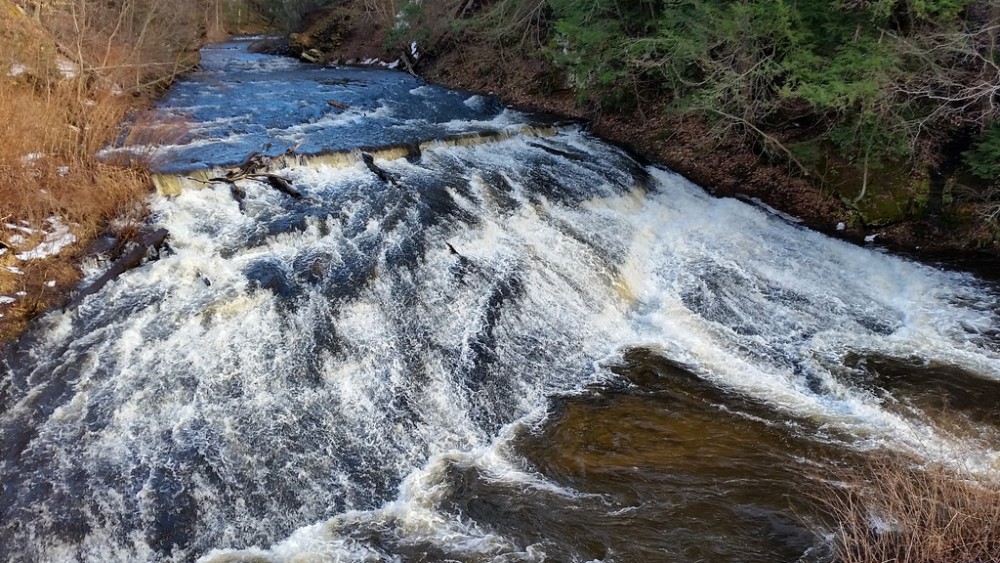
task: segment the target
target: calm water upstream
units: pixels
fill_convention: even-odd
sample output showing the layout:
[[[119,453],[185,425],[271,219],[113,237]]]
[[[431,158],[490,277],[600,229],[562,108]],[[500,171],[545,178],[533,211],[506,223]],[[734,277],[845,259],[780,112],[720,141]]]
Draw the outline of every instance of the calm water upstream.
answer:
[[[327,153],[364,147],[373,155],[370,169],[357,152],[277,169],[306,197],[293,199],[255,180],[241,182],[247,198],[238,205],[226,185],[177,180],[177,195],[152,197],[150,225],[170,229],[170,251],[128,273],[69,312],[51,312],[5,351],[0,380],[0,559],[12,561],[152,561],[258,562],[369,561],[737,561],[741,562],[824,561],[824,540],[801,525],[802,489],[828,464],[880,447],[983,467],[997,464],[1000,449],[969,450],[962,437],[934,423],[944,408],[967,414],[983,429],[1000,423],[1000,325],[997,287],[966,274],[947,272],[824,237],[735,200],[714,198],[670,170],[645,165],[577,128],[503,108],[494,99],[435,88],[401,73],[366,69],[326,69],[246,52],[246,41],[207,47],[202,71],[177,84],[160,105],[161,123],[188,123],[186,136],[158,151],[163,172],[185,176],[200,168],[239,163],[249,151]]]

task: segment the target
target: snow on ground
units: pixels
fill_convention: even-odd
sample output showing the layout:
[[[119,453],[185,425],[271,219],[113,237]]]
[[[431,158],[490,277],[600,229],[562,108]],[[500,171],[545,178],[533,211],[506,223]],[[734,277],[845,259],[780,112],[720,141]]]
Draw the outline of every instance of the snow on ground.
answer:
[[[0,294],[0,309],[12,305],[28,294],[24,291],[14,291],[18,283],[14,282],[14,276],[24,276],[26,272],[22,268],[24,264],[34,260],[42,259],[55,255],[77,240],[70,227],[54,216],[47,219],[43,228],[32,228],[30,224],[23,221],[16,223],[9,222],[0,224],[0,229],[12,234],[7,235],[4,242],[10,248],[0,248],[0,257],[4,257],[4,264],[0,266],[0,277],[6,277],[6,281],[0,278],[0,283],[9,294]],[[55,287],[57,280],[49,280],[44,283],[49,288]]]
[[[62,76],[67,79],[75,78],[79,72],[78,67],[75,63],[64,57],[59,57],[56,62],[56,66]]]
[[[46,231],[44,240],[34,248],[20,253],[16,255],[17,259],[24,261],[45,258],[59,253],[62,249],[76,241],[76,237],[70,231],[69,227],[64,224],[56,217],[50,217],[47,221],[50,227]]]

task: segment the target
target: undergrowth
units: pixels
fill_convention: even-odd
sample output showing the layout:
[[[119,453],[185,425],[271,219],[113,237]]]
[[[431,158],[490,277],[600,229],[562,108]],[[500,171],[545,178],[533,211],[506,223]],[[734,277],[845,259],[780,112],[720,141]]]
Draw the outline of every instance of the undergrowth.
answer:
[[[976,563],[1000,562],[1000,468],[971,471],[960,464],[927,463],[899,454],[872,455],[864,466],[844,470],[815,497],[823,511],[826,528],[832,532],[836,561],[843,563]]]
[[[89,13],[82,16],[82,10],[53,8],[36,17],[12,2],[0,0],[0,165],[0,343],[18,334],[30,319],[61,300],[81,275],[75,266],[92,239],[105,232],[125,241],[136,232],[144,213],[143,200],[152,188],[145,158],[117,162],[99,157],[100,151],[121,136],[122,124],[191,62],[189,52],[169,43],[155,46],[153,33],[138,42],[124,35],[124,24],[105,26],[88,3]]]

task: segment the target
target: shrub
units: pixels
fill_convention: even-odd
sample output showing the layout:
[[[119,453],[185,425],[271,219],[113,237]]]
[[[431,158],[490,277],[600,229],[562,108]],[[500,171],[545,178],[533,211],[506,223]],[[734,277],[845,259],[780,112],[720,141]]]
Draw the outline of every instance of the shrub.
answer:
[[[973,472],[940,463],[919,465],[915,459],[894,454],[885,456],[873,456],[866,467],[844,470],[835,484],[830,484],[817,499],[824,510],[828,527],[834,532],[834,547],[837,560],[843,563],[964,563],[1000,562],[1000,469]]]

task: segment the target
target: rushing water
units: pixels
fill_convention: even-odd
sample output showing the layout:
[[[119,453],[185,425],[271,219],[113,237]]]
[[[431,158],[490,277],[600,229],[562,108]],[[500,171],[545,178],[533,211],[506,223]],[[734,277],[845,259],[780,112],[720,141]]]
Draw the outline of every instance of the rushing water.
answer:
[[[320,152],[406,144],[405,158],[374,151],[377,175],[357,155],[276,170],[305,195],[297,200],[250,179],[241,183],[248,196],[238,205],[226,185],[189,184],[174,197],[153,197],[151,224],[171,230],[170,251],[128,273],[69,312],[51,312],[5,352],[1,389],[0,559],[16,561],[658,561],[823,561],[826,545],[797,519],[803,483],[824,464],[879,446],[984,467],[997,464],[998,450],[969,450],[963,435],[934,424],[943,409],[957,409],[983,428],[1000,421],[1000,346],[997,289],[966,274],[943,271],[824,237],[735,200],[716,199],[669,170],[647,165],[569,125],[540,127],[539,118],[504,109],[491,99],[431,87],[398,72],[321,68],[245,52],[244,41],[207,48],[203,70],[175,87],[162,104],[163,122],[188,121],[187,136],[162,149],[164,172],[240,162],[249,150]],[[469,142],[469,132],[490,136],[487,142]]]

